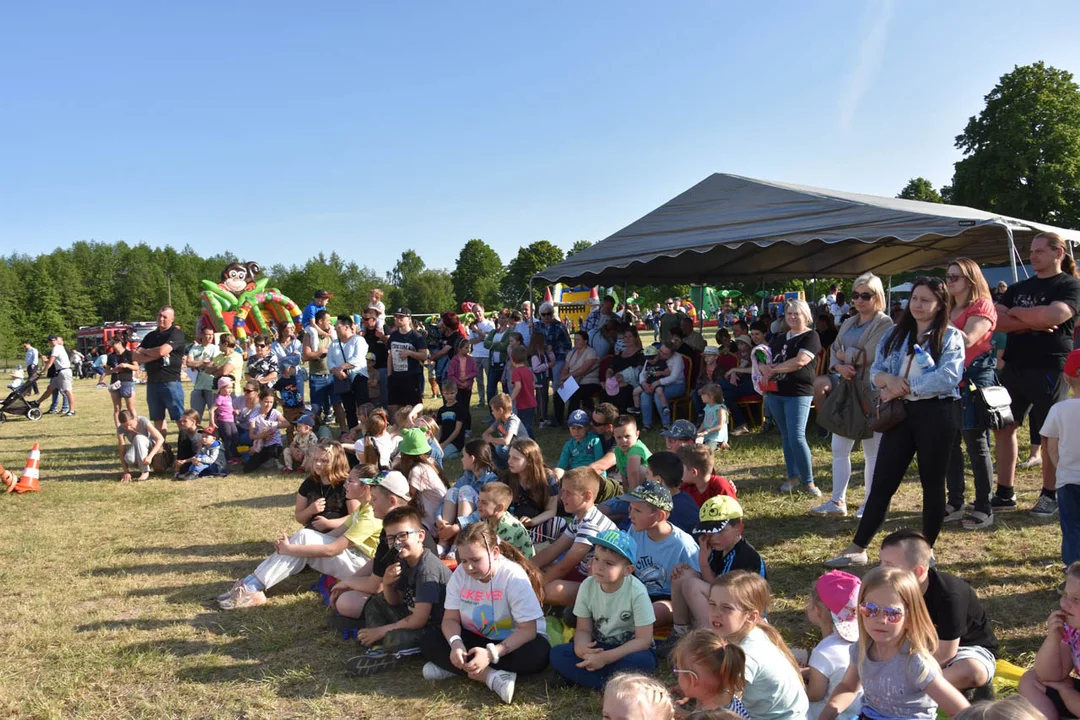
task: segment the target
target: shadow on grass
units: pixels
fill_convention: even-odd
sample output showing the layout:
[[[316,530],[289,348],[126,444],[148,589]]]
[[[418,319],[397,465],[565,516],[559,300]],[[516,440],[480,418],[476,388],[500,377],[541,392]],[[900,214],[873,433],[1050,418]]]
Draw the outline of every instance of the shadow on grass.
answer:
[[[264,541],[251,541],[238,543],[224,544],[177,546],[138,546],[119,549],[118,553],[130,554],[149,555],[159,554],[163,555],[194,556],[246,555],[256,557],[261,557],[272,552],[272,544]]]
[[[167,575],[175,573],[183,574],[213,572],[224,572],[233,570],[238,564],[251,561],[236,560],[182,562],[154,563],[98,568],[88,573],[94,577],[111,577],[131,575]]]
[[[295,495],[271,495],[260,497],[218,502],[210,504],[204,507],[211,508],[241,507],[254,509],[281,508],[292,507],[294,504]]]

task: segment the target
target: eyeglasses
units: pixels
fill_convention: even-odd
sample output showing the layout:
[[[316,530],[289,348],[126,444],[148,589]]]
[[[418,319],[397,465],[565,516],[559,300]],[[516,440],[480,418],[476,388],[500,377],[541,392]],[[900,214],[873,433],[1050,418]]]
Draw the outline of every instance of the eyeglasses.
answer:
[[[543,317],[549,317],[554,315],[555,314],[551,311],[543,311],[539,314]]]
[[[869,292],[859,293],[853,292],[851,296],[853,300],[858,300],[869,301],[874,299],[874,294]]]
[[[883,614],[885,620],[893,624],[898,623],[904,618],[904,609],[901,607],[880,607],[876,604],[871,602],[865,602],[859,605],[859,609],[862,616],[871,619],[877,617],[879,613]]]
[[[945,274],[945,282],[950,283],[956,282],[964,278],[959,274]]]
[[[387,536],[387,542],[395,545],[404,544],[408,539],[410,535],[421,532],[419,529],[414,529],[399,533],[392,536]]]
[[[672,672],[677,676],[680,674],[687,674],[693,676],[696,681],[698,676],[696,672],[692,670],[685,670],[673,667]]]

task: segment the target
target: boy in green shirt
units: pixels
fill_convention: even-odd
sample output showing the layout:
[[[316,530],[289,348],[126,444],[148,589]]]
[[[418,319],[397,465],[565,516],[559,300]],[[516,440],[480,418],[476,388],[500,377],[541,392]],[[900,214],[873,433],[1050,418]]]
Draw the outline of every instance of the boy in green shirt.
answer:
[[[646,480],[647,461],[652,454],[640,439],[640,435],[635,418],[630,415],[619,415],[612,426],[615,443],[614,452],[617,470],[621,478],[623,492],[631,491]],[[603,502],[597,507],[617,525],[623,526],[629,511],[629,503],[616,498]]]
[[[480,518],[488,522],[495,531],[498,538],[515,547],[528,559],[532,559],[535,554],[529,530],[515,517],[506,511],[513,501],[513,490],[503,482],[491,482],[481,488],[477,508]]]

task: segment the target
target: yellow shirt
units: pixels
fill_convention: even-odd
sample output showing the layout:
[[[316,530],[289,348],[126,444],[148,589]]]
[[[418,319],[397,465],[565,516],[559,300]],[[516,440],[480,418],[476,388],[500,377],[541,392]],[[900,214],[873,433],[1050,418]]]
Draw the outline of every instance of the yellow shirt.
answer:
[[[362,504],[344,523],[344,535],[357,550],[369,558],[373,558],[377,547],[380,534],[382,530],[382,521],[374,517],[372,507],[368,504]]]

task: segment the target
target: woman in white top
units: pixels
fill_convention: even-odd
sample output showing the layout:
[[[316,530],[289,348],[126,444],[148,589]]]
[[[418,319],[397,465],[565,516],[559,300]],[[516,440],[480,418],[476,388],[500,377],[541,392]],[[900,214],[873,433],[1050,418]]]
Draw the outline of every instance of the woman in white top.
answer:
[[[560,387],[572,376],[580,387],[569,400],[569,409],[571,413],[583,406],[590,413],[593,406],[593,396],[602,392],[599,374],[599,359],[594,349],[590,347],[588,334],[583,331],[577,331],[573,336],[574,347],[567,355],[562,369]]]
[[[646,373],[644,365],[639,377],[642,391],[640,399],[643,424],[642,430],[651,430],[654,408],[659,412],[662,424],[665,428],[671,424],[669,402],[683,396],[686,390],[685,363],[685,356],[675,351],[674,345],[670,341],[663,344],[658,351],[661,362],[666,363],[666,369],[656,373],[656,379],[650,382],[646,382]]]

